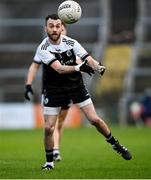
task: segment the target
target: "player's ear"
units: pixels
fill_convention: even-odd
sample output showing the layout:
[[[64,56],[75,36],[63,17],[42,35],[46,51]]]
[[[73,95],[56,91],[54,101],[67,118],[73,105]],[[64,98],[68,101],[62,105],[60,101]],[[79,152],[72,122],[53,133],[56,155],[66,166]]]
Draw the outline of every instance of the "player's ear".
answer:
[[[63,35],[67,35],[67,31],[64,25],[62,25],[62,30],[61,34]]]
[[[45,25],[44,30],[47,34],[47,27]]]

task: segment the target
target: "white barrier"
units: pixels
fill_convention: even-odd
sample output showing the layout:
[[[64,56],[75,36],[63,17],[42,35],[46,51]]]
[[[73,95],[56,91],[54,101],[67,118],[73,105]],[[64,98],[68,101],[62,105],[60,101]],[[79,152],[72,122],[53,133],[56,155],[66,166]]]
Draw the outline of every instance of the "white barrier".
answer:
[[[22,128],[26,129],[33,128],[34,126],[34,114],[33,105],[28,103],[0,103],[0,129],[18,129]]]
[[[24,103],[0,103],[0,129],[24,129],[39,128],[43,127],[43,121],[44,123],[42,112],[42,108],[40,104]],[[81,115],[80,110],[77,106],[73,105],[70,109],[66,118],[64,125],[66,127],[71,127],[75,128],[80,126],[81,124]]]

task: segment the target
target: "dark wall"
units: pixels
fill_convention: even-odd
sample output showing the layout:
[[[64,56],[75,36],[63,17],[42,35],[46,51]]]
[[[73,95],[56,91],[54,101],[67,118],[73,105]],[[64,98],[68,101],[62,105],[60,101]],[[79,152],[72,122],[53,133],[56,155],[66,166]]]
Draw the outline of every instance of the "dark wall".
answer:
[[[133,40],[134,38],[134,30],[137,13],[137,0],[112,0],[111,3],[111,23],[112,21],[111,28],[111,41],[120,41],[120,38],[125,38],[125,41]]]

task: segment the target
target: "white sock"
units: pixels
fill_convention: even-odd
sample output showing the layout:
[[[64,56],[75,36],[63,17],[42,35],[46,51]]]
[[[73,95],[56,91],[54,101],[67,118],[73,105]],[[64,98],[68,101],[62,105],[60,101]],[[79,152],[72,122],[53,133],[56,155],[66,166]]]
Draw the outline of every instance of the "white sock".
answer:
[[[53,167],[54,167],[54,162],[46,162],[45,166],[46,165],[49,165]]]
[[[59,149],[54,149],[53,151],[53,155],[56,154],[60,154],[60,153]]]

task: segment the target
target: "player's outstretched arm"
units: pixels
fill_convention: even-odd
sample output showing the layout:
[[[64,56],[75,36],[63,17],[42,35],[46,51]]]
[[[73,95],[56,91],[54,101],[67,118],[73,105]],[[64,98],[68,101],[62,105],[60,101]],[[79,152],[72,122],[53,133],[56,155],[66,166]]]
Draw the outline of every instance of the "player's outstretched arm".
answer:
[[[91,68],[92,67],[93,70],[97,72],[102,76],[104,73],[106,69],[106,67],[105,66],[100,63],[102,62],[99,62],[94,59],[90,56],[88,56],[87,59],[88,64]]]
[[[76,66],[75,65],[75,70],[78,71],[84,72],[90,75],[90,77],[93,73],[94,75],[94,71],[88,64],[86,59],[84,62]]]
[[[64,65],[63,65],[57,60],[55,61],[51,64],[51,67],[59,73],[62,74],[72,73],[76,71],[79,71],[87,73],[90,75],[94,74],[94,70],[87,64],[87,60],[80,64],[74,66]]]

